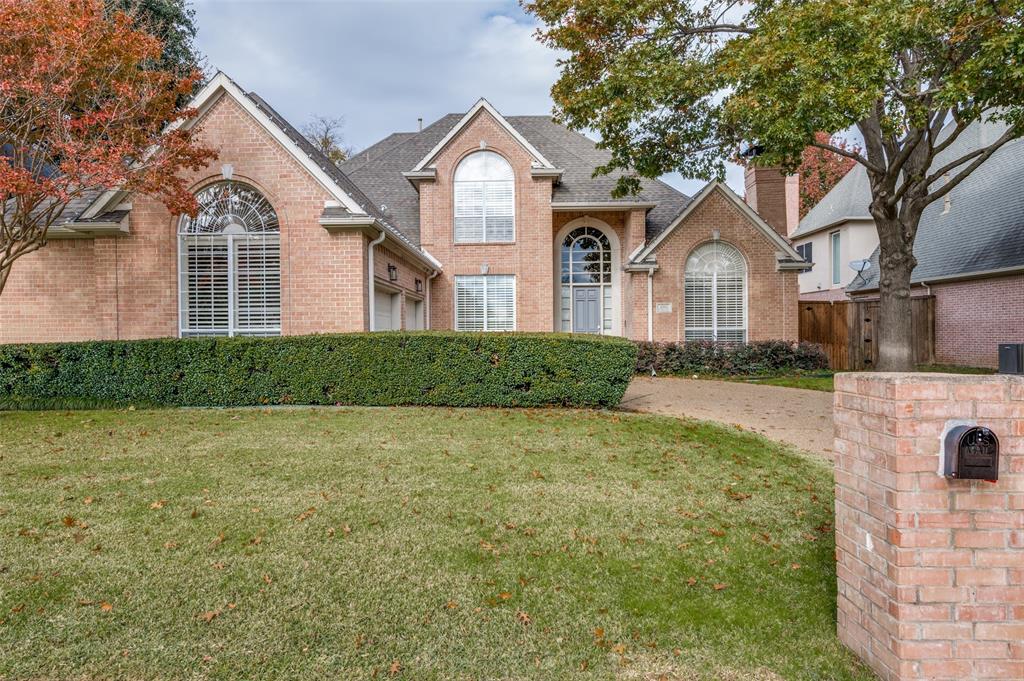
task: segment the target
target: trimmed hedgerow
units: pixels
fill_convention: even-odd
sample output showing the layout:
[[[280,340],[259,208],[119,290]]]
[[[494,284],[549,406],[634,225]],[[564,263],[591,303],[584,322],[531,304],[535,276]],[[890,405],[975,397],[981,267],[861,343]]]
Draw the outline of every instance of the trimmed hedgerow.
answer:
[[[638,343],[637,371],[647,373],[653,370],[660,374],[764,375],[828,369],[828,359],[819,345],[803,342],[797,343],[775,340],[732,345],[705,341],[695,341],[683,343],[660,343],[644,342]]]
[[[549,406],[610,407],[619,403],[634,372],[637,347],[622,339],[545,334],[483,334],[424,332],[395,332],[256,338],[167,339],[0,346],[0,407],[28,408],[100,405],[196,406],[227,406],[297,404],[480,406],[527,407]]]

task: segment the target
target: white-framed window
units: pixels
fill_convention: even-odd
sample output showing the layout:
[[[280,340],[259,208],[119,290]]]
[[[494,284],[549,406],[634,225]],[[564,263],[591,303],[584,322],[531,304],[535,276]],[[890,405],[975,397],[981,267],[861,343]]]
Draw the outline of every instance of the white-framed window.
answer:
[[[459,164],[454,174],[454,239],[457,243],[514,242],[515,229],[514,172],[508,161],[498,154],[490,151],[479,151],[466,156]]]
[[[482,275],[478,276],[455,276],[455,327],[457,331],[514,331],[516,326],[515,279],[514,275]]]
[[[715,241],[703,245],[694,250],[687,259],[684,290],[684,309],[685,341],[706,340],[741,344],[747,340],[747,309],[746,266],[743,257],[735,247],[720,241]]]
[[[265,197],[255,189],[243,183],[226,181],[207,186],[196,195],[200,210],[195,218],[183,217],[179,223],[179,334],[183,337],[195,336],[280,335],[281,326],[280,231],[277,215]]]
[[[842,276],[841,263],[841,233],[837,231],[830,234],[831,265],[832,281],[832,285],[840,285]]]

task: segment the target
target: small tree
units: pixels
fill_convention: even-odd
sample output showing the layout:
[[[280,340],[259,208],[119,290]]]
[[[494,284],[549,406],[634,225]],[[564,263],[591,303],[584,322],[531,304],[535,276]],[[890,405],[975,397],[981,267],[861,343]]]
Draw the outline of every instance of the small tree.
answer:
[[[339,164],[349,158],[353,152],[352,148],[345,144],[342,130],[344,126],[344,117],[338,117],[334,118],[318,115],[313,117],[310,122],[303,126],[302,132],[309,142],[313,145],[335,164]]]
[[[943,197],[1007,143],[1024,132],[1024,0],[753,0],[528,0],[525,5],[547,25],[541,39],[569,53],[553,94],[559,114],[573,127],[596,129],[613,156],[604,171],[622,167],[648,177],[675,170],[692,177],[723,176],[723,162],[745,141],[766,150],[759,162],[795,170],[808,144],[864,165],[872,192],[869,207],[880,238],[879,369],[912,370],[910,282],[916,262],[912,249],[923,209]],[[960,150],[956,143],[966,129],[980,120],[999,123],[1000,132],[973,149]],[[843,131],[855,125],[863,136],[864,151],[849,150],[815,138],[815,131]],[[637,190],[637,177],[627,176],[619,184],[619,193]]]
[[[796,170],[799,180],[800,218],[802,218],[829,193],[843,177],[856,165],[856,161],[847,156],[843,156],[817,146],[808,146],[802,151],[800,164]],[[816,144],[829,144],[854,153],[860,153],[860,149],[850,145],[844,140],[834,138],[827,133],[821,132],[815,134]]]
[[[199,75],[196,71],[183,78],[162,70],[149,68],[163,53],[159,39],[134,27],[133,18],[122,12],[106,13],[103,0],[0,0],[0,153],[0,294],[17,259],[46,245],[47,230],[60,219],[71,202],[110,188],[156,195],[172,212],[195,214],[196,202],[178,171],[201,169],[216,153],[197,144],[191,131],[172,125],[195,113],[177,108],[176,99],[192,90]]]

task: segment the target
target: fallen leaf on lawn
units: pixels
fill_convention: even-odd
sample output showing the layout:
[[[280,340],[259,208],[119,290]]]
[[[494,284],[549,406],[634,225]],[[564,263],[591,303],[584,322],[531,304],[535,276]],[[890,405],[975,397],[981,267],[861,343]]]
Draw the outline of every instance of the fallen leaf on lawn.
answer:
[[[212,568],[217,570],[221,570],[225,568],[225,563],[219,561],[214,563],[211,566]]]
[[[507,600],[511,598],[512,594],[509,592],[501,592],[498,597],[502,600]]]
[[[198,509],[197,508],[193,508],[190,514],[190,519],[195,519],[199,517],[200,513]]]
[[[94,500],[92,496],[88,496],[83,499],[83,504],[88,505],[92,504]]]
[[[627,648],[624,644],[620,643],[612,646],[612,651],[620,656],[625,654]]]
[[[25,607],[25,603],[21,603],[11,608],[11,612],[14,613],[19,613],[23,611]]]
[[[104,612],[110,612],[113,607],[111,603],[104,601],[100,603],[100,610]]]
[[[687,584],[690,586],[694,586],[697,582],[698,581],[695,577],[691,577],[687,579]]]
[[[76,519],[72,516],[68,515],[68,516],[63,517],[62,521],[65,527],[73,527],[76,523]]]
[[[519,611],[515,614],[519,622],[524,625],[529,625],[532,621],[531,617],[524,611]]]
[[[723,583],[717,583],[713,585],[713,589],[717,591],[719,591],[723,590],[727,588],[727,584]]]
[[[726,533],[722,529],[712,528],[708,530],[710,534],[716,537],[723,537]]]
[[[210,623],[214,619],[220,615],[221,611],[219,610],[211,610],[203,613],[198,617],[206,623]]]
[[[316,511],[316,507],[309,507],[307,510],[299,514],[296,519],[299,523],[306,520],[313,515]]]
[[[351,527],[347,524],[346,524],[342,526],[342,531],[345,536],[349,535],[352,531]]]
[[[596,627],[594,630],[594,637],[599,640],[604,638],[604,629],[601,627]]]
[[[446,604],[445,607],[450,610],[453,610],[458,608],[458,603],[453,600],[449,600]]]
[[[150,505],[150,509],[156,510],[161,509],[166,505],[167,501],[163,499],[154,502]]]
[[[178,544],[176,542],[172,541],[168,541],[163,545],[165,549],[171,550],[177,548]]]
[[[797,570],[801,568],[801,565],[798,563],[794,563],[791,565],[791,569],[793,570]]]
[[[272,583],[272,579],[268,574],[264,574],[262,578],[264,582],[268,585]]]
[[[390,676],[395,676],[399,674],[402,670],[402,664],[397,660],[395,660],[390,664],[388,672]]]

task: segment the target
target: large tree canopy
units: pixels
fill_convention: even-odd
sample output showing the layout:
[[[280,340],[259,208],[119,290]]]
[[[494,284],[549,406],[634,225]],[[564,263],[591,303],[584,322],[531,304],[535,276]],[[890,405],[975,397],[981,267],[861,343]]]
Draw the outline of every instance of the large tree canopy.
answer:
[[[123,11],[132,17],[136,26],[159,39],[162,44],[162,52],[156,63],[157,68],[174,73],[181,77],[188,76],[202,67],[203,59],[194,45],[197,29],[195,21],[195,11],[188,0],[109,0],[108,12]]]
[[[882,368],[911,369],[909,300],[914,241],[923,207],[945,195],[1007,142],[1024,132],[1024,0],[757,0],[749,4],[730,0],[531,0],[525,5],[545,23],[542,40],[569,53],[553,93],[559,114],[573,127],[596,129],[613,157],[607,169],[624,168],[649,177],[676,170],[690,177],[722,176],[725,161],[747,144],[763,150],[758,162],[795,170],[807,145],[831,151],[866,166],[872,191],[870,210],[879,231],[882,309],[879,340]],[[1006,130],[986,146],[969,150],[951,159],[947,153],[967,127],[981,120],[1000,120]],[[840,132],[855,126],[863,139],[863,151],[840,148],[815,132]],[[619,183],[620,193],[637,189],[637,180],[628,176]]]
[[[190,92],[201,75],[194,71],[185,76],[151,67],[163,52],[161,40],[137,28],[133,17],[121,12],[108,13],[103,0],[0,0],[0,185],[0,293],[17,259],[44,246],[49,228],[58,221],[72,202],[93,197],[100,190],[117,189],[154,195],[176,213],[192,213],[198,207],[180,171],[201,169],[216,153],[199,145],[192,130],[174,125],[195,113],[178,107],[180,98]]]

